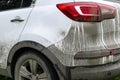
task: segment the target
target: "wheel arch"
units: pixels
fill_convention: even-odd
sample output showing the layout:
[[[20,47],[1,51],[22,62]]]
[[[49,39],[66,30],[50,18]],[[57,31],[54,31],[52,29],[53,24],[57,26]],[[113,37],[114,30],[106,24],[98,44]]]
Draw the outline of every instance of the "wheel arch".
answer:
[[[11,50],[8,57],[8,64],[9,68],[8,68],[10,72],[9,73],[11,76],[15,73],[12,71],[14,67],[14,65],[11,65],[15,63],[17,59],[22,53],[20,53],[29,49],[30,51],[31,49],[36,51],[40,53],[42,55],[46,57],[44,58],[46,58],[52,63],[54,68],[58,74],[58,75],[62,75],[60,74],[59,73],[57,69],[59,69],[55,67],[57,66],[55,65],[60,64],[59,60],[53,55],[51,51],[46,48],[42,45],[36,42],[30,41],[24,41],[17,43]]]

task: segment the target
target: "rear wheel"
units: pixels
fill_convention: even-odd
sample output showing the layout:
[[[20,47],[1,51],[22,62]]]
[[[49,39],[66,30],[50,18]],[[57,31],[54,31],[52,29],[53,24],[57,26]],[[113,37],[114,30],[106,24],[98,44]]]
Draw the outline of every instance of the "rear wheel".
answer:
[[[29,51],[27,52],[26,52],[22,55],[20,56],[16,63],[14,73],[14,80],[57,80],[57,78],[54,70],[52,66],[47,59],[43,56],[37,55],[36,53],[38,52]]]

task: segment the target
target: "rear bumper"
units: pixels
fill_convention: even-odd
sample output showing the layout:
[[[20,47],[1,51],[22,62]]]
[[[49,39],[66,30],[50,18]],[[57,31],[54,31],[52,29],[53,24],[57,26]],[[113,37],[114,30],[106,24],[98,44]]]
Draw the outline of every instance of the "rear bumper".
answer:
[[[64,53],[54,46],[50,46],[49,49],[50,50],[52,51],[57,58],[60,63],[57,63],[55,66],[57,72],[58,72],[60,79],[60,80],[105,80],[103,79],[107,80],[111,80],[109,79],[107,78],[110,78],[120,75],[120,54],[118,53],[112,55],[112,54],[108,56],[100,57],[96,58],[84,59],[74,59],[74,55],[68,54],[66,54]],[[83,67],[83,66],[87,66],[88,67]],[[62,79],[61,78],[62,76]]]
[[[69,73],[71,76],[71,80],[110,80],[110,78],[120,75],[120,61],[113,63],[100,66],[86,67],[79,67],[69,68]]]

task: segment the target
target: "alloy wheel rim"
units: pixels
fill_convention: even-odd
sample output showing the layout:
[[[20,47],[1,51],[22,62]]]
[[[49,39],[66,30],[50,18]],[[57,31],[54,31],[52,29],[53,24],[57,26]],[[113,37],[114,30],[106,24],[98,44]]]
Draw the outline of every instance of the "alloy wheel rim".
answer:
[[[31,59],[30,59],[26,61],[21,65],[19,72],[19,80],[48,80],[48,74],[46,70],[38,61]]]

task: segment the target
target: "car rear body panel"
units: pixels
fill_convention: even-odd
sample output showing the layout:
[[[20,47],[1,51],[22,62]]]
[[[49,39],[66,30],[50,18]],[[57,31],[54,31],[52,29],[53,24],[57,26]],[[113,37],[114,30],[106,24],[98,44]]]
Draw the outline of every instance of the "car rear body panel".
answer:
[[[89,0],[91,1],[85,0],[75,0],[76,2],[80,2],[84,1],[89,2],[93,2],[100,3],[112,6],[116,8],[117,10],[117,14],[115,18],[113,19],[103,20],[105,21],[99,22],[78,22],[72,21],[71,26],[68,33],[63,40],[57,42],[55,45],[59,51],[60,50],[65,56],[64,57],[59,55],[58,55],[61,61],[62,62],[67,65],[71,66],[79,66],[83,64],[84,66],[85,62],[88,63],[90,63],[92,65],[93,62],[94,64],[97,60],[92,59],[94,60],[91,63],[90,59],[84,59],[74,60],[74,57],[77,52],[81,52],[81,51],[85,53],[91,51],[95,52],[97,50],[99,51],[95,53],[97,54],[102,50],[106,50],[119,49],[120,47],[120,16],[120,5],[119,3],[115,3],[106,1],[98,0],[99,1]],[[107,59],[105,58],[110,57],[115,55],[108,55],[110,56],[101,57],[101,60],[99,60],[98,59],[98,64],[99,66],[99,62],[103,62],[100,64],[103,64],[110,63],[115,57]],[[57,51],[52,53],[54,53],[59,52],[56,50]],[[108,54],[106,53],[105,53],[103,54]],[[54,51],[53,49],[52,51]],[[83,63],[82,62],[83,60]]]
[[[84,73],[90,75],[88,74],[93,73],[92,78],[94,78],[93,75],[96,74],[97,70],[97,69],[101,69],[98,72],[102,73],[106,72],[105,76],[108,72],[109,71],[113,71],[119,69],[119,66],[116,67],[112,66],[108,66],[111,68],[108,71],[106,64],[110,63],[112,64],[120,59],[120,56],[118,52],[117,55],[105,53],[103,53],[107,55],[97,56],[96,56],[91,59],[88,58],[84,59],[74,59],[75,55],[79,52],[89,53],[90,54],[92,53],[97,54],[101,54],[102,51],[109,51],[113,50],[120,49],[120,16],[120,4],[108,1],[96,0],[98,1],[90,0],[57,0],[47,1],[37,0],[36,4],[29,16],[27,23],[26,23],[24,28],[19,37],[18,43],[26,41],[26,42],[29,41],[37,43],[45,47],[40,51],[47,49],[51,52],[50,55],[53,53],[54,56],[59,60],[61,64],[60,64],[56,62],[55,65],[57,65],[60,69],[59,65],[64,65],[65,69],[67,70],[67,69],[74,73],[71,74],[67,72],[69,71],[64,72],[67,73],[71,76],[73,80],[76,79],[80,79],[79,74],[84,75]],[[78,2],[84,2],[82,1],[100,3],[108,5],[113,6],[117,9],[117,14],[115,18],[113,19],[105,20],[101,22],[77,22],[70,19],[63,14],[56,6],[58,4],[71,2],[75,2],[73,1]],[[87,66],[90,72],[87,73],[86,68]],[[61,73],[62,68],[58,71]],[[106,69],[102,70],[103,66]],[[7,65],[4,65],[5,67],[6,69]],[[43,55],[44,53],[46,51],[43,51]],[[22,47],[25,47],[22,45],[21,43]],[[82,68],[80,67],[84,67],[84,69]],[[30,45],[26,46],[29,47]],[[9,48],[10,49],[13,47]],[[79,69],[80,71],[77,70]],[[98,77],[100,76],[95,76]]]
[[[96,52],[96,54],[100,53],[101,50],[109,50],[116,49],[120,48],[120,43],[119,39],[120,29],[119,25],[120,5],[117,3],[110,2],[106,1],[98,0],[99,1],[89,0],[91,1],[85,0],[76,0],[76,2],[80,2],[84,1],[89,2],[93,2],[100,3],[108,5],[113,6],[117,9],[117,15],[115,19],[103,20],[105,21],[99,22],[77,22],[70,19],[63,14],[56,6],[56,4],[72,2],[74,1],[59,1],[59,2],[55,0],[53,2],[41,3],[40,4],[40,0],[38,0],[35,7],[32,12],[28,22],[23,32],[19,41],[30,40],[37,42],[48,48],[49,50],[53,52],[53,53],[63,65],[68,66],[81,66],[96,65],[100,65],[104,64],[109,63],[115,59],[111,58],[111,55],[107,56],[104,56],[97,59],[91,59],[93,60],[85,59],[81,59],[75,60],[74,57],[77,53],[82,51],[82,52],[86,53],[91,51]],[[49,12],[47,11],[50,10]],[[35,16],[38,15],[40,16]],[[33,37],[30,36],[32,35]],[[113,60],[108,60],[111,59]]]

